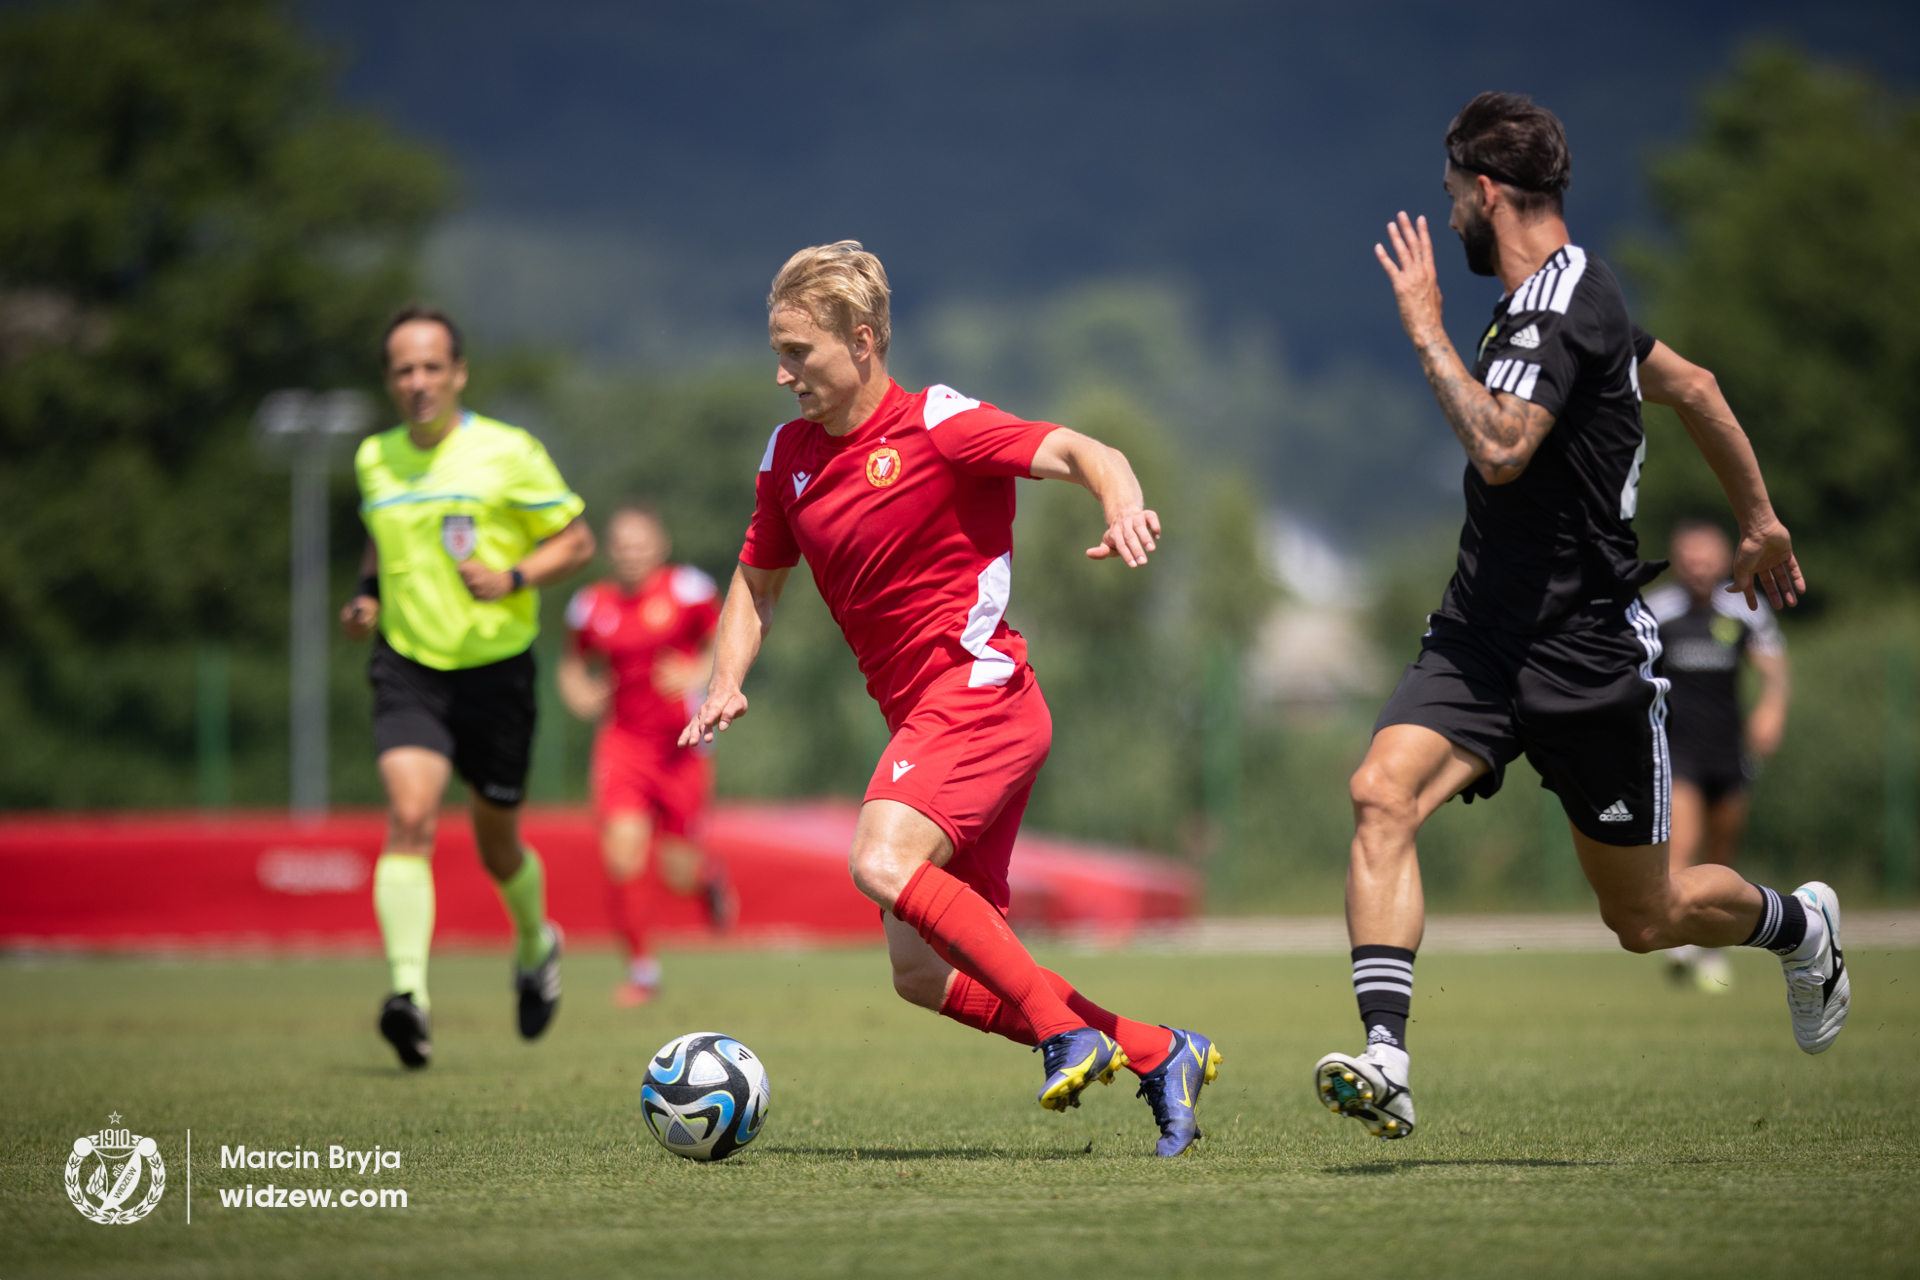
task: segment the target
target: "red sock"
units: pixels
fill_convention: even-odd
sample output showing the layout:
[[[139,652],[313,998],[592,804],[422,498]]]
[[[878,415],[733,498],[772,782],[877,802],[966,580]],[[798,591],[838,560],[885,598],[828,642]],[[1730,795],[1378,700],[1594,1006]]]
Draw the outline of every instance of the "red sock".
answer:
[[[997,910],[976,892],[945,871],[926,862],[915,872],[893,907],[895,916],[914,928],[944,960],[1016,1009],[1039,1040],[1087,1025],[1068,1009]]]
[[[999,1035],[1016,1043],[1029,1046],[1037,1043],[1030,1026],[1017,1010],[967,975],[956,971],[949,984],[939,1013],[964,1025],[986,1033]]]
[[[651,877],[645,872],[622,884],[609,878],[607,900],[609,916],[615,930],[625,943],[628,961],[650,955],[649,923],[651,899]]]
[[[1172,1048],[1172,1034],[1164,1027],[1142,1024],[1107,1011],[1083,996],[1058,974],[1042,968],[1041,973],[1081,1023],[1099,1029],[1119,1043],[1128,1055],[1128,1068],[1142,1076],[1162,1065]],[[1026,1045],[1035,1044],[1034,1034],[1018,1012],[965,974],[959,972],[950,984],[939,1013],[967,1026]]]

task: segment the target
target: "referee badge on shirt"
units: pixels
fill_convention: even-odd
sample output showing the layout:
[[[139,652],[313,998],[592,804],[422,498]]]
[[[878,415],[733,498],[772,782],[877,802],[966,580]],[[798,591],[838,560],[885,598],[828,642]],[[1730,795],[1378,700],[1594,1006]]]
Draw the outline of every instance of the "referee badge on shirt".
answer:
[[[901,457],[898,451],[891,447],[881,447],[871,451],[866,464],[866,476],[870,484],[877,488],[889,487],[896,482],[901,472]]]
[[[474,517],[470,515],[452,514],[443,516],[441,524],[441,539],[443,547],[449,556],[458,561],[464,561],[473,556],[477,546],[477,534]]]

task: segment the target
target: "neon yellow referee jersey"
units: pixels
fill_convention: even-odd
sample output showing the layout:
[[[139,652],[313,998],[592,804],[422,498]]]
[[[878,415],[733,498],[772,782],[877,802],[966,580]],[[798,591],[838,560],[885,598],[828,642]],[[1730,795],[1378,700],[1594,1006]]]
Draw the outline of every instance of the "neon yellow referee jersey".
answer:
[[[491,603],[474,600],[459,574],[458,563],[470,557],[495,570],[510,570],[539,542],[558,533],[585,509],[582,499],[569,490],[543,445],[526,431],[470,412],[431,450],[416,449],[404,425],[364,439],[355,456],[362,519],[378,550],[381,599],[379,626],[384,637],[397,653],[439,670],[464,669],[503,660],[527,650],[538,633],[538,592],[528,587]]]

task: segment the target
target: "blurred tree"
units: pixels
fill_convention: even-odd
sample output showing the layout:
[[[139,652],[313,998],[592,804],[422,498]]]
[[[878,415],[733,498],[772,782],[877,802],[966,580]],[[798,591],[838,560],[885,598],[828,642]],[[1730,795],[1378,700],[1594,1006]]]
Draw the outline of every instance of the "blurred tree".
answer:
[[[260,474],[244,431],[260,395],[281,385],[366,385],[378,375],[372,345],[385,311],[404,296],[415,239],[448,194],[448,173],[433,155],[330,103],[325,62],[272,0],[97,0],[10,10],[0,17],[0,289],[0,504],[9,514],[0,531],[0,648],[29,654],[71,644],[223,637],[261,643],[284,635],[287,519],[283,485]]]
[[[285,657],[288,524],[286,480],[260,469],[245,428],[262,394],[283,385],[375,387],[375,340],[387,309],[404,298],[415,241],[448,192],[449,176],[435,156],[329,101],[325,61],[273,0],[96,0],[0,10],[0,367],[0,562],[0,738],[0,805],[178,804],[194,796],[196,640],[232,644],[233,798],[255,805],[285,796]],[[340,796],[373,797],[360,653],[341,651],[334,666]],[[349,575],[360,540],[350,479],[336,483],[336,570]]]
[[[1784,47],[1762,47],[1747,55],[1730,78],[1705,95],[1697,138],[1653,166],[1654,195],[1674,234],[1668,242],[1632,245],[1626,261],[1651,298],[1647,327],[1684,356],[1713,370],[1754,442],[1774,499],[1817,590],[1861,599],[1891,583],[1920,585],[1920,434],[1920,312],[1912,303],[1920,293],[1920,113],[1861,75],[1815,66]],[[1642,525],[1652,546],[1680,515],[1727,511],[1713,478],[1670,414],[1649,414],[1651,443],[1642,489]]]

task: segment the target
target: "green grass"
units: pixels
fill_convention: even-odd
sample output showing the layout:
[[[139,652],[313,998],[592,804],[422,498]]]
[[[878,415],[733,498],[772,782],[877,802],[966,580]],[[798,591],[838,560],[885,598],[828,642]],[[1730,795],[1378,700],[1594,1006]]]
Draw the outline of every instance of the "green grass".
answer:
[[[901,1005],[889,992],[880,953],[859,952],[671,956],[669,996],[636,1015],[607,1007],[611,956],[574,957],[567,1003],[546,1042],[525,1047],[510,1032],[504,958],[444,957],[435,963],[437,1065],[403,1076],[370,1029],[384,976],[375,962],[0,964],[0,1276],[543,1276],[1296,1275],[1316,1277],[1913,1275],[1920,1110],[1920,951],[1854,955],[1854,1019],[1833,1051],[1809,1059],[1792,1047],[1776,963],[1758,952],[1737,955],[1738,988],[1718,999],[1667,989],[1653,960],[1628,956],[1430,956],[1421,960],[1412,1035],[1422,1130],[1410,1141],[1379,1144],[1311,1099],[1308,1070],[1319,1053],[1358,1043],[1343,959],[1051,957],[1094,995],[1138,1016],[1198,1026],[1219,1038],[1227,1063],[1201,1110],[1210,1135],[1186,1160],[1153,1160],[1150,1117],[1125,1084],[1091,1091],[1084,1109],[1059,1118],[1033,1104],[1041,1071],[1031,1054]],[[635,1113],[642,1058],[674,1033],[726,1029],[762,1053],[774,1081],[772,1116],[758,1144],[724,1164],[701,1166],[668,1156],[647,1137]],[[131,1228],[96,1227],[67,1205],[60,1176],[72,1143],[117,1111],[169,1161],[168,1193],[150,1217]],[[218,1169],[219,1145],[398,1147],[404,1165],[377,1178]],[[282,1186],[405,1186],[407,1211],[222,1210],[216,1188],[270,1178]],[[185,1223],[185,1130],[193,1128],[194,1222]]]

